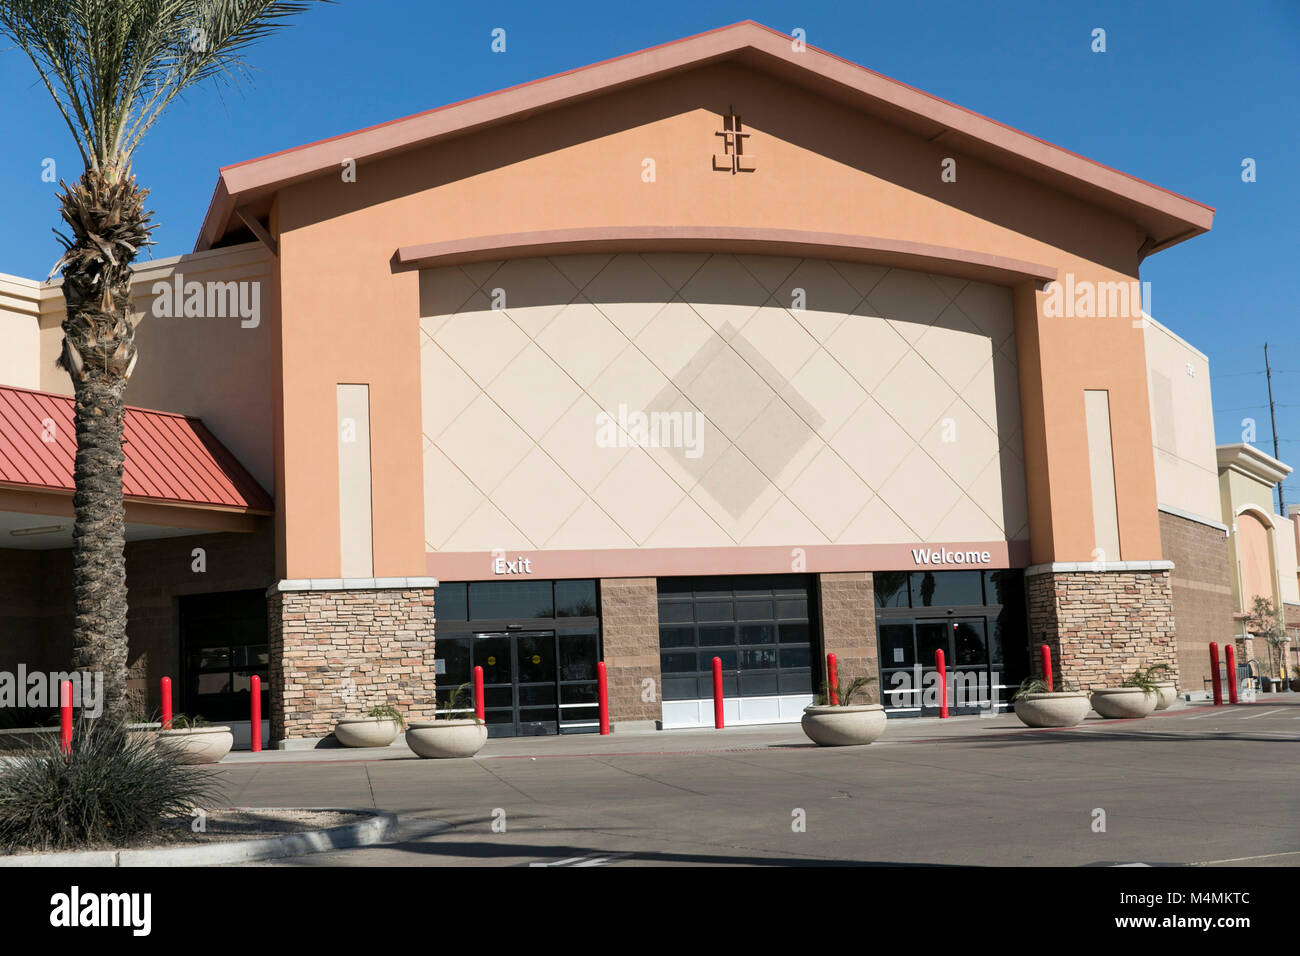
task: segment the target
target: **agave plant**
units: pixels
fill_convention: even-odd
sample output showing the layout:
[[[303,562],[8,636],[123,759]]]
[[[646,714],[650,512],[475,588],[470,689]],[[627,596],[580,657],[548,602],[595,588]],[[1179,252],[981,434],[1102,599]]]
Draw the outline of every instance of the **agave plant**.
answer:
[[[50,273],[62,272],[66,311],[59,364],[72,378],[77,446],[74,463],[73,588],[74,592],[73,667],[104,674],[104,715],[119,726],[126,712],[127,616],[124,550],[125,521],[122,497],[124,390],[138,358],[129,303],[133,260],[150,242],[154,226],[144,204],[149,191],[140,187],[131,171],[134,153],[167,106],[185,90],[208,79],[235,79],[247,70],[241,58],[249,46],[316,0],[0,0],[0,34],[29,57],[72,135],[85,167],[78,181],[61,182],[58,203],[68,234],[59,234],[64,252]]]

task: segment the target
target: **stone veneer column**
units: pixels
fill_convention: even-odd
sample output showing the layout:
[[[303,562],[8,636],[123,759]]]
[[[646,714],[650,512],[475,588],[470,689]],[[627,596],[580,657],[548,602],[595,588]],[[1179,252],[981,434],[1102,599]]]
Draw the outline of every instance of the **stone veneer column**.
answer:
[[[657,589],[657,578],[620,578],[600,580],[601,622],[604,660],[606,664],[611,729],[653,727],[653,722],[662,719]]]
[[[1025,570],[1029,612],[1031,670],[1035,676],[1041,676],[1040,643],[1047,643],[1052,650],[1055,681],[1069,681],[1084,690],[1116,686],[1137,668],[1160,663],[1169,664],[1171,678],[1178,680],[1178,660],[1170,579],[1173,563],[1168,561],[1065,564],[1035,565]]]
[[[283,580],[268,590],[268,630],[270,661],[271,737],[278,745],[330,735],[339,717],[361,715],[372,706],[388,703],[398,708],[407,719],[432,719],[435,711],[434,578],[382,578],[353,580]]]
[[[869,571],[818,574],[818,597],[820,609],[822,643],[821,654],[836,653],[839,684],[847,686],[857,676],[879,677],[878,645],[876,632],[873,577]],[[877,683],[867,687],[872,702],[881,702],[881,690]],[[815,665],[814,673],[825,669],[824,657],[819,668]],[[821,687],[814,687],[814,693],[821,693]]]

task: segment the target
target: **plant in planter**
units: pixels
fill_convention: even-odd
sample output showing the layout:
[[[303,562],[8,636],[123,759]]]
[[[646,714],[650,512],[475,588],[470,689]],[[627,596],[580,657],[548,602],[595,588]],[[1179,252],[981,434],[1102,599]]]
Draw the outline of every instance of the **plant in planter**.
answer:
[[[1067,681],[1060,681],[1060,690],[1050,689],[1042,678],[1029,677],[1024,680],[1012,698],[1014,712],[1023,723],[1031,727],[1062,727],[1075,726],[1083,721],[1091,707],[1088,694]]]
[[[176,751],[181,762],[194,764],[217,763],[229,753],[233,745],[233,735],[229,726],[211,725],[201,716],[188,716],[184,714],[173,715],[171,728],[157,731],[159,744]]]
[[[1145,717],[1154,711],[1159,700],[1159,687],[1145,668],[1139,667],[1121,682],[1119,687],[1094,690],[1091,694],[1092,707],[1102,717],[1110,719],[1129,719]]]
[[[871,703],[866,688],[875,681],[875,677],[857,677],[846,686],[836,685],[833,697],[829,685],[824,684],[816,703],[805,708],[801,723],[803,731],[815,743],[822,746],[852,746],[870,744],[882,735],[888,720],[882,705]],[[861,692],[867,703],[854,704],[853,700]],[[836,704],[829,703],[833,699],[838,700]]]
[[[1300,666],[1294,666],[1292,672],[1293,675],[1290,681],[1290,689],[1294,692],[1300,692]]]
[[[410,722],[405,734],[406,744],[421,758],[458,758],[471,757],[481,749],[487,738],[486,724],[475,715],[472,697],[466,684],[462,684],[449,695],[446,708],[436,713],[433,721]]]
[[[387,747],[395,740],[398,732],[405,727],[405,721],[401,713],[396,707],[386,703],[370,708],[364,716],[342,718],[336,723],[334,734],[339,743],[346,747]]]
[[[1177,699],[1177,688],[1176,681],[1166,676],[1173,670],[1169,664],[1159,663],[1145,669],[1145,674],[1149,678],[1156,688],[1158,698],[1155,710],[1160,711],[1168,709]]]

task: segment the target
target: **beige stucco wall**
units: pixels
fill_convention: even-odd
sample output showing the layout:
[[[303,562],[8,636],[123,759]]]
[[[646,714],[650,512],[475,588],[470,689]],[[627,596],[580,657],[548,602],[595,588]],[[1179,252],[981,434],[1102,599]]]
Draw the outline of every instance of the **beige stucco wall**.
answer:
[[[1209,361],[1206,356],[1158,322],[1147,318],[1144,331],[1158,500],[1160,504],[1209,521],[1221,522]]]
[[[904,543],[1021,540],[1028,538],[1011,292],[992,285],[869,265],[760,256],[623,253],[528,259],[426,270],[421,276],[421,343],[426,547],[431,551]],[[601,436],[602,412],[617,421],[625,411],[693,415],[701,441],[653,448]]]
[[[39,320],[41,284],[31,280],[0,274],[0,385],[36,389],[40,388],[40,337]]]
[[[274,488],[271,391],[271,330],[273,319],[268,293],[272,259],[262,244],[254,243],[200,253],[137,263],[133,283],[133,308],[140,357],[125,394],[128,404],[198,417],[266,489]],[[254,320],[231,316],[160,317],[154,313],[155,286],[162,281],[172,286],[178,273],[184,283],[246,283],[246,295],[259,295],[257,326],[244,327]],[[43,287],[40,298],[39,355],[32,364],[40,379],[28,386],[62,394],[72,394],[70,378],[54,364],[62,347],[61,323],[65,313],[60,280]]]

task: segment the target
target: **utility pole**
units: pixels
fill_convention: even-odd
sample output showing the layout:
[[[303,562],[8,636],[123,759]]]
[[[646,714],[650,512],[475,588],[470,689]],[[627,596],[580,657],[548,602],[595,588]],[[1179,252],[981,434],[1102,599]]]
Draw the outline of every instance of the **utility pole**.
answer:
[[[1268,344],[1264,343],[1264,352],[1272,434],[1273,438],[1274,458],[1280,460],[1279,443],[1276,421],[1275,407],[1271,382],[1271,369],[1268,354]],[[1279,514],[1286,516],[1283,485],[1280,480],[1277,485],[1279,508]]]

